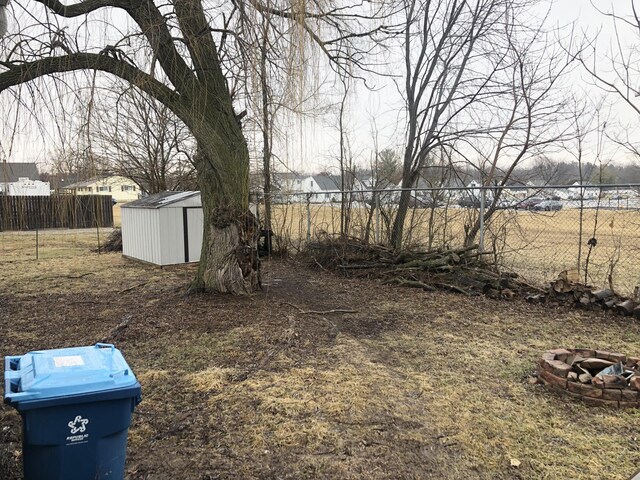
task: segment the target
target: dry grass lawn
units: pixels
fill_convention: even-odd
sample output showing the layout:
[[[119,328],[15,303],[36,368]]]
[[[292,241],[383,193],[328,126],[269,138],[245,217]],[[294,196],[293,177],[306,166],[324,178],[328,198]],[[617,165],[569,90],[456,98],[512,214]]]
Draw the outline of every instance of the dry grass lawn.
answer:
[[[634,410],[619,411],[590,407],[550,393],[527,381],[541,352],[554,347],[594,347],[640,356],[640,326],[635,322],[600,314],[548,309],[516,301],[508,302],[385,286],[362,279],[346,279],[293,262],[264,262],[265,290],[247,298],[210,295],[183,295],[194,266],[183,266],[161,269],[124,259],[118,254],[92,254],[96,232],[44,233],[40,262],[30,252],[31,236],[0,233],[0,355],[21,354],[34,349],[90,344],[106,338],[122,350],[143,386],[143,399],[131,426],[127,467],[128,480],[175,479],[562,479],[627,480],[640,466],[640,414]],[[21,479],[20,417],[6,405],[0,411],[0,479]],[[110,334],[125,318],[128,328]],[[327,313],[334,309],[350,309],[356,313]]]

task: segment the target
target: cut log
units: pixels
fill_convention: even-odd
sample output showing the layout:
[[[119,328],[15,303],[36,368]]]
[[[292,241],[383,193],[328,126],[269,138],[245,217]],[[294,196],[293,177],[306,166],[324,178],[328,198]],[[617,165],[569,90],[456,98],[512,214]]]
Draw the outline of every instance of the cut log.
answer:
[[[544,294],[537,294],[533,295],[530,295],[526,297],[526,301],[530,303],[538,303],[544,301],[546,297],[545,296]]]
[[[578,303],[583,306],[587,306],[591,304],[591,299],[589,295],[585,293],[582,293],[579,298]]]
[[[626,300],[622,302],[615,305],[614,309],[615,311],[624,315],[628,316],[632,315],[634,308],[635,310],[636,304],[634,301],[630,300]]]
[[[551,282],[551,286],[554,291],[558,293],[565,293],[572,292],[575,290],[575,286],[566,280],[560,279],[553,282]]]
[[[578,270],[574,269],[572,270],[567,270],[563,271],[559,274],[558,279],[570,282],[579,282],[580,280],[580,275]]]
[[[597,301],[604,301],[608,300],[616,294],[611,290],[609,289],[599,289],[601,290],[596,290],[591,292],[591,296]]]

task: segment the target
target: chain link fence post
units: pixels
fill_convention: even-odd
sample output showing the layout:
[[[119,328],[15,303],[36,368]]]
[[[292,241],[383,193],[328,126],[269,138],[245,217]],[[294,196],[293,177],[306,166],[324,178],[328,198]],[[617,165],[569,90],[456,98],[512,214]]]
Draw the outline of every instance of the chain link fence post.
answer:
[[[485,215],[486,195],[486,187],[481,187],[480,209],[479,216],[480,214],[479,221],[479,245],[478,249],[479,253],[484,253],[484,242],[485,230],[484,219]]]
[[[381,242],[380,235],[380,196],[379,192],[374,192],[374,196],[375,200],[374,205],[376,217],[375,230],[375,243],[378,244]]]
[[[311,236],[311,220],[310,207],[311,193],[307,193],[306,197],[307,199],[306,205],[307,225],[307,235],[306,233],[307,242],[310,242]]]

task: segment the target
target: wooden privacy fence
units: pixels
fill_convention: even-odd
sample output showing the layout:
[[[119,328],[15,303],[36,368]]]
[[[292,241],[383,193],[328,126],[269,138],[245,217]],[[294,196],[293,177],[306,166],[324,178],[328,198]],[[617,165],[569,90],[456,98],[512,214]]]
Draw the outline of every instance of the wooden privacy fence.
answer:
[[[71,228],[69,229],[100,227],[113,227],[113,204],[111,195],[52,195],[50,196],[0,196],[0,231],[17,230],[31,230],[53,228]]]

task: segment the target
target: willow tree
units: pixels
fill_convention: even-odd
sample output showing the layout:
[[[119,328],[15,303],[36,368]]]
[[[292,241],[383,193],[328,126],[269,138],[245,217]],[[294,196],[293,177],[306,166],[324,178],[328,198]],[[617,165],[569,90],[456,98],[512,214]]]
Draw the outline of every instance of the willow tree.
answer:
[[[240,294],[254,291],[259,285],[256,255],[255,221],[248,209],[248,192],[249,154],[239,115],[234,108],[234,93],[245,69],[240,59],[245,58],[241,52],[255,47],[239,34],[241,24],[263,15],[279,19],[284,25],[295,25],[288,42],[315,45],[336,69],[351,71],[366,62],[363,52],[356,44],[385,32],[380,21],[367,28],[367,22],[378,20],[385,7],[358,1],[336,4],[332,2],[282,3],[234,0],[228,3],[205,0],[172,0],[157,3],[153,0],[86,0],[64,3],[58,0],[17,0],[8,4],[18,21],[10,26],[0,54],[0,92],[10,89],[15,93],[20,91],[19,86],[49,76],[60,85],[67,85],[72,72],[96,72],[86,77],[94,79],[99,74],[109,74],[138,89],[166,106],[189,128],[198,146],[194,161],[202,197],[205,225],[200,264],[193,287]]]

